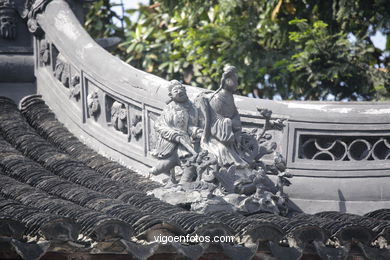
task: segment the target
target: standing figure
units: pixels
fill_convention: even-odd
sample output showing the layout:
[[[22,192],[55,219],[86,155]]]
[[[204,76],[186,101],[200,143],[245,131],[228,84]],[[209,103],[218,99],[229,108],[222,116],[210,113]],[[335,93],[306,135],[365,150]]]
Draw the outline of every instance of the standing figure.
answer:
[[[248,167],[248,163],[242,159],[240,154],[241,134],[241,123],[239,114],[234,102],[233,94],[235,91],[238,84],[236,72],[236,68],[230,65],[225,71],[222,76],[220,88],[208,98],[204,99],[207,109],[202,109],[205,119],[205,132],[201,144],[202,149],[210,152],[217,157],[219,166],[230,167],[232,164],[238,168],[243,168]]]
[[[175,166],[184,165],[185,162],[194,158],[197,154],[194,147],[195,140],[200,138],[202,134],[202,130],[197,127],[198,119],[198,114],[197,110],[193,104],[188,98],[185,87],[178,80],[171,80],[169,87],[169,95],[171,99],[154,126],[158,136],[156,144],[156,148],[151,154],[158,159],[157,165],[151,169],[151,173],[155,175],[164,173],[169,175],[171,171]],[[192,181],[196,178],[195,167],[191,165],[184,167],[182,176],[180,180],[181,183]]]

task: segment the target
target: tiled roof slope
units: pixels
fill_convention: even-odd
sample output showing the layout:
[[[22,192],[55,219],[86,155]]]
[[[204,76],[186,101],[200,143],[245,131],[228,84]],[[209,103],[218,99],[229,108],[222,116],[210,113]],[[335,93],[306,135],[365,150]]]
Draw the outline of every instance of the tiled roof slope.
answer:
[[[115,162],[108,159],[84,145],[63,126],[39,96],[30,96],[21,102],[21,110],[9,99],[0,97],[0,247],[19,254],[24,259],[44,259],[53,254],[83,254],[93,258],[90,253],[100,253],[111,259],[128,254],[128,259],[175,259],[179,256],[185,259],[267,259],[264,253],[280,259],[302,259],[310,257],[341,259],[350,255],[379,259],[390,259],[387,242],[390,237],[390,210],[382,210],[370,213],[365,217],[335,212],[325,212],[313,215],[295,213],[288,218],[267,213],[259,213],[249,216],[244,216],[237,213],[216,212],[206,215],[193,212],[166,203],[145,193],[160,185]],[[197,244],[187,245],[172,243],[163,246],[153,242],[153,236],[158,234],[171,235],[232,235],[236,237],[235,244]],[[0,258],[7,254],[0,253]]]

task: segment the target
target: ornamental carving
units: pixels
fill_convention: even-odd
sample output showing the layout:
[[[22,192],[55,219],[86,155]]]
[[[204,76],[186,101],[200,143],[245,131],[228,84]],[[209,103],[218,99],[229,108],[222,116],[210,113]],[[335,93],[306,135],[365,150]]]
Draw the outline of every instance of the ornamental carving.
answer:
[[[40,41],[39,48],[39,61],[41,66],[47,65],[50,64],[50,44],[47,40],[43,39]]]
[[[142,137],[143,129],[142,116],[140,115],[135,115],[132,120],[131,125],[131,133],[133,137],[137,140],[138,140]]]
[[[100,105],[98,93],[95,91],[88,95],[87,99],[88,113],[90,117],[94,117],[95,119],[99,116],[100,112]]]
[[[155,131],[155,122],[157,122],[158,114],[148,111],[147,113],[148,123],[150,127],[148,128],[149,132],[147,133],[148,135],[148,151],[152,151],[156,148],[157,138],[157,134]]]
[[[155,129],[157,136],[156,147],[152,154],[158,161],[157,165],[150,170],[150,174],[156,175],[161,174],[168,174],[171,180],[166,187],[153,190],[155,196],[174,204],[189,204],[193,210],[205,212],[215,208],[241,212],[246,214],[262,211],[266,211],[278,214],[283,214],[287,212],[286,201],[287,197],[282,188],[291,184],[288,179],[292,177],[286,170],[286,161],[280,154],[275,153],[276,143],[267,144],[272,137],[268,130],[281,131],[284,127],[284,121],[280,119],[271,119],[272,111],[258,108],[259,117],[265,120],[263,127],[250,132],[243,131],[240,116],[234,102],[233,94],[238,83],[235,67],[228,67],[222,75],[220,88],[214,92],[206,92],[199,94],[192,102],[187,96],[185,87],[179,82],[175,80],[171,81],[168,88],[170,99],[160,117],[155,123]],[[274,161],[270,164],[266,164],[261,160],[263,156],[274,152]],[[276,183],[272,182],[268,175],[276,175]],[[182,170],[176,172],[177,167]]]
[[[273,140],[273,137],[269,130],[278,131],[282,131],[285,126],[285,119],[272,119],[272,111],[267,109],[261,108],[256,108],[259,114],[259,118],[263,119],[265,122],[261,128],[254,129],[250,131],[248,130],[243,133],[242,142],[242,149],[247,161],[253,161],[256,163],[261,163],[261,158],[266,155],[275,152],[277,145]]]
[[[70,70],[69,65],[63,55],[60,53],[57,57],[54,70],[54,75],[65,87],[69,87]]]
[[[37,36],[41,36],[43,35],[43,31],[38,22],[36,18],[38,14],[43,12],[46,6],[51,0],[27,0],[25,4],[25,7],[21,15],[23,19],[27,19],[27,25],[31,33],[32,33]]]
[[[16,21],[16,13],[15,6],[13,0],[0,0],[0,34],[1,38],[9,40],[13,40],[15,39],[17,34]]]
[[[127,119],[127,110],[124,104],[121,103],[117,101],[115,101],[112,106],[111,109],[111,121],[115,129],[125,134],[129,133],[128,132]]]
[[[360,136],[334,136],[300,135],[300,141],[299,158],[302,159],[316,160],[333,161],[351,161],[384,160],[388,160],[390,157],[390,136],[372,136],[368,137]]]
[[[77,101],[80,97],[81,93],[81,89],[80,76],[76,75],[77,76],[73,76],[71,80],[69,90],[70,88],[70,98],[74,97]]]

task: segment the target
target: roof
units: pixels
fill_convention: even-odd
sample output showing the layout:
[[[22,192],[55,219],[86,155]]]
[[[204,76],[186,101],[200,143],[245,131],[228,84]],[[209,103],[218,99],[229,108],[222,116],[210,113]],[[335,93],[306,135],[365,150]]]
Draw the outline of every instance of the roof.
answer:
[[[390,237],[390,209],[385,209],[369,213],[366,217],[336,212],[327,212],[311,215],[295,213],[286,218],[268,213],[259,213],[249,216],[218,211],[204,215],[164,202],[146,193],[160,185],[124,166],[99,154],[82,143],[58,121],[51,110],[39,96],[35,95],[24,99],[19,108],[9,98],[0,98],[0,237],[10,251],[25,259],[42,259],[56,253],[85,254],[99,253],[104,255],[117,254],[106,259],[114,259],[120,255],[126,255],[134,259],[146,259],[152,256],[162,255],[181,256],[192,259],[204,258],[213,259],[259,259],[267,254],[283,259],[298,259],[303,255],[319,255],[324,259],[328,259],[326,255],[349,254],[382,257],[388,257],[387,241]],[[235,236],[235,242],[231,244],[215,243],[193,243],[189,245],[177,243],[159,244],[154,242],[154,236],[159,234],[174,236],[198,235],[211,236],[218,235]],[[0,258],[4,258],[4,254],[0,253]]]

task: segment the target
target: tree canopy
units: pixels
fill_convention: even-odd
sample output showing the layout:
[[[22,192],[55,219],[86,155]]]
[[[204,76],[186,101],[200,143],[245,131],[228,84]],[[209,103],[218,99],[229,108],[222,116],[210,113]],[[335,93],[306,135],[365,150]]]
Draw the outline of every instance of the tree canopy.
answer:
[[[330,0],[326,1],[304,0],[151,0],[149,5],[141,5],[136,9],[128,9],[125,16],[119,15],[112,10],[113,4],[108,0],[100,0],[92,4],[86,19],[86,28],[93,37],[119,36],[124,40],[113,53],[127,62],[136,67],[167,79],[177,79],[189,84],[216,90],[225,64],[237,66],[240,82],[240,92],[245,95],[251,93],[262,98],[273,98],[309,100],[380,100],[390,98],[390,0]],[[386,50],[377,49],[369,37],[379,31],[387,37]],[[134,22],[130,19],[129,15],[138,15]],[[113,22],[114,17],[119,20],[116,26]]]

